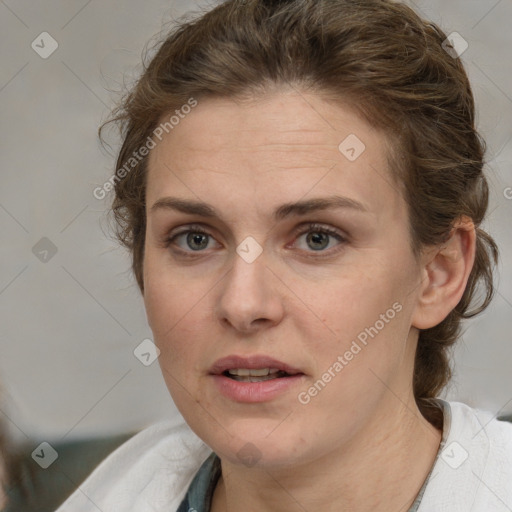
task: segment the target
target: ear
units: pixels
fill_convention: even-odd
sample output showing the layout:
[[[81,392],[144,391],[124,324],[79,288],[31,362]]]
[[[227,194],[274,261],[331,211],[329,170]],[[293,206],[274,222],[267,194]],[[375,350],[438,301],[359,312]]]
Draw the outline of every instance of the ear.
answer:
[[[474,263],[476,248],[476,231],[473,222],[467,217],[463,217],[454,224],[448,240],[440,246],[430,247],[422,253],[421,267],[422,277],[418,299],[412,318],[412,326],[421,329],[427,329],[435,326],[442,322],[460,301],[465,290],[468,279]]]

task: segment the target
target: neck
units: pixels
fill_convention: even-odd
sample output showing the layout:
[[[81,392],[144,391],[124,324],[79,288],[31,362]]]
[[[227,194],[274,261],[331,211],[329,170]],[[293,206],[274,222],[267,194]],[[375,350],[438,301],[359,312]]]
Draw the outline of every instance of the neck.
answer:
[[[333,447],[333,451],[327,456],[309,461],[299,466],[266,469],[239,467],[222,460],[222,475],[215,490],[211,511],[216,512],[233,512],[237,510],[277,512],[301,512],[308,510],[366,512],[387,512],[391,510],[406,510],[412,505],[434,462],[439,446],[442,433],[431,425],[421,414],[412,396],[404,403],[393,397],[374,415],[370,424],[343,446]]]

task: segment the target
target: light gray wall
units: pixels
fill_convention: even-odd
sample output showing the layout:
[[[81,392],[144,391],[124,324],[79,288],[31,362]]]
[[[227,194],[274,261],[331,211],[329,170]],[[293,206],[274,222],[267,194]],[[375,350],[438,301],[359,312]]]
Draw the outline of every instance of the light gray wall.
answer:
[[[0,177],[0,371],[5,397],[0,416],[7,418],[14,436],[59,439],[136,429],[162,418],[178,418],[156,363],[146,368],[133,355],[134,348],[145,338],[151,338],[139,294],[130,276],[128,258],[106,235],[105,210],[108,202],[95,199],[92,191],[113,173],[114,158],[100,149],[95,132],[117,97],[111,93],[139,70],[143,46],[168,22],[199,3],[167,0],[52,1],[8,0],[0,1],[0,86],[2,167]],[[471,323],[456,351],[456,375],[449,397],[499,413],[512,412],[512,273],[511,200],[504,197],[506,188],[512,186],[512,67],[510,63],[512,3],[508,1],[414,1],[415,8],[450,32],[458,31],[470,45],[462,57],[472,79],[479,109],[479,125],[488,142],[492,191],[491,212],[487,226],[502,248],[499,291],[491,309]],[[57,51],[43,60],[30,45],[35,40],[41,53],[51,48],[49,39],[37,37],[47,31],[58,43]]]

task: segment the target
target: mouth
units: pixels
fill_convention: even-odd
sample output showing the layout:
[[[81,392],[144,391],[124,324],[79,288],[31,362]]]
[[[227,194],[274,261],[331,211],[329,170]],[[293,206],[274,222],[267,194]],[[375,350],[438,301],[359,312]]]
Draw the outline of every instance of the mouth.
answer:
[[[253,383],[289,377],[299,374],[297,373],[291,373],[275,368],[248,369],[246,368],[238,368],[234,369],[229,369],[222,372],[224,376],[239,382],[248,382]]]
[[[283,396],[298,386],[303,380],[305,373],[297,368],[270,357],[262,355],[242,356],[233,355],[218,360],[210,369],[209,373],[213,378],[216,390],[229,400],[241,403],[255,403],[268,402]]]
[[[261,355],[241,356],[233,355],[217,360],[211,367],[209,373],[212,375],[221,375],[240,382],[258,382],[294,376],[305,374],[300,370],[288,364],[265,355]]]

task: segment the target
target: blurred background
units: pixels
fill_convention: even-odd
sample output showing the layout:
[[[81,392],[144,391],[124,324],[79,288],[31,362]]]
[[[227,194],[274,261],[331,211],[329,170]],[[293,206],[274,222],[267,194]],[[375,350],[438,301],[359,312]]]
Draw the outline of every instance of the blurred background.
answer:
[[[45,0],[0,0],[0,103],[2,115],[0,130],[2,165],[0,176],[0,381],[4,390],[0,414],[14,439],[36,448],[41,442],[62,443],[135,431],[161,419],[180,419],[161,377],[157,361],[147,366],[133,354],[144,339],[151,339],[140,295],[129,270],[129,258],[109,236],[106,213],[111,197],[100,200],[92,194],[114,171],[114,156],[100,147],[96,132],[123,90],[140,73],[143,48],[157,41],[162,28],[188,11],[216,4],[189,0]],[[493,412],[498,416],[512,414],[512,232],[512,86],[511,45],[512,2],[505,0],[419,0],[408,2],[419,14],[436,22],[449,34],[456,31],[468,45],[461,57],[469,73],[478,106],[478,125],[488,144],[488,171],[492,192],[489,218],[486,226],[501,247],[498,294],[487,312],[467,323],[464,337],[455,350],[455,378],[446,396]]]

